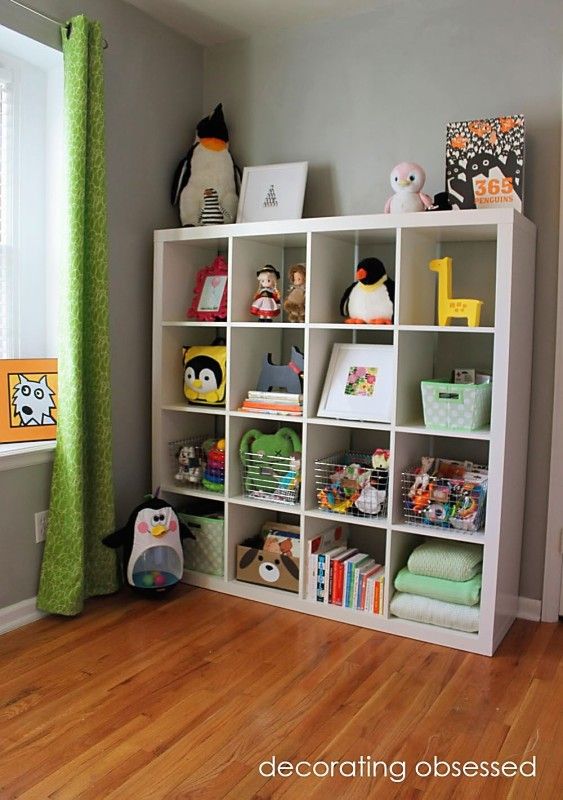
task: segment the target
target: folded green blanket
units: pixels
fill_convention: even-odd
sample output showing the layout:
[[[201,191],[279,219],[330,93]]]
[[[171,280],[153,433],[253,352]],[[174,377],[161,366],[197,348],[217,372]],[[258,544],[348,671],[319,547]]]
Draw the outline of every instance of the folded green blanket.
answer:
[[[479,628],[479,618],[480,606],[469,607],[419,596],[407,593],[395,592],[390,604],[390,613],[400,618],[468,632],[477,632]]]
[[[479,603],[482,578],[480,573],[466,581],[454,581],[411,573],[406,566],[397,575],[394,582],[395,588],[399,591],[427,597],[446,602],[469,606]]]
[[[481,564],[483,556],[483,547],[477,544],[455,541],[433,539],[425,542],[413,551],[408,560],[408,568],[411,573],[453,581],[468,581],[481,571]]]

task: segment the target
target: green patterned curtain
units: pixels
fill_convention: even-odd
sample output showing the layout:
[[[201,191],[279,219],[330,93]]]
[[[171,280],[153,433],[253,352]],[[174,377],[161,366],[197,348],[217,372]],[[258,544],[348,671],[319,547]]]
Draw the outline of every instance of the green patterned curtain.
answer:
[[[119,586],[116,552],[101,544],[101,538],[114,529],[110,388],[104,122],[103,73],[103,42],[100,25],[79,15],[71,20],[70,36],[63,28],[65,118],[67,144],[68,236],[68,254],[61,278],[59,352],[59,397],[57,442],[51,489],[48,529],[36,606],[43,611],[72,616],[81,612],[86,597],[114,592]]]

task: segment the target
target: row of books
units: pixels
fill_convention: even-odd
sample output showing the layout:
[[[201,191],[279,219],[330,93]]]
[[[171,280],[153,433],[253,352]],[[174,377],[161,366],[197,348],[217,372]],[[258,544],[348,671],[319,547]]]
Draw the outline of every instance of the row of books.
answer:
[[[307,585],[307,597],[318,602],[327,603],[370,613],[381,614],[383,609],[385,568],[368,554],[359,552],[358,548],[349,548],[340,526],[329,529],[313,539],[309,543]]]
[[[278,415],[302,416],[303,410],[303,398],[302,394],[298,394],[282,392],[250,390],[247,396],[239,410],[251,413],[264,413]]]

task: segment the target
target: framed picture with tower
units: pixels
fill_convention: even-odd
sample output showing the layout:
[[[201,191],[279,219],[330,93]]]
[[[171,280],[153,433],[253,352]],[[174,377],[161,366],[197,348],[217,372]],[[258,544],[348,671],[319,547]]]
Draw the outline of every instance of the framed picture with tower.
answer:
[[[298,219],[302,217],[304,197],[307,177],[308,162],[297,162],[293,163],[268,165],[244,168],[236,223],[247,222]]]

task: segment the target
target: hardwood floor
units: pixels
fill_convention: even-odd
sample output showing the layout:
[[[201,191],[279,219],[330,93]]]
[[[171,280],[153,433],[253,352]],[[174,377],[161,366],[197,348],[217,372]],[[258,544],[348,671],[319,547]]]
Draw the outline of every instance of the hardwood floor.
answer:
[[[161,601],[143,599],[125,590],[120,595],[89,601],[84,615],[75,619],[48,618],[0,637],[0,799],[51,800],[245,800],[329,798],[335,800],[360,798],[458,800],[469,798],[526,800],[560,798],[563,781],[563,626],[517,621],[494,658],[481,657],[356,628],[182,585]],[[435,758],[445,761],[536,761],[536,777],[422,777],[414,774],[417,763]],[[380,761],[371,777],[347,777],[354,765],[335,765],[335,777],[261,777],[259,764],[273,756],[279,761],[329,762],[357,759]]]

